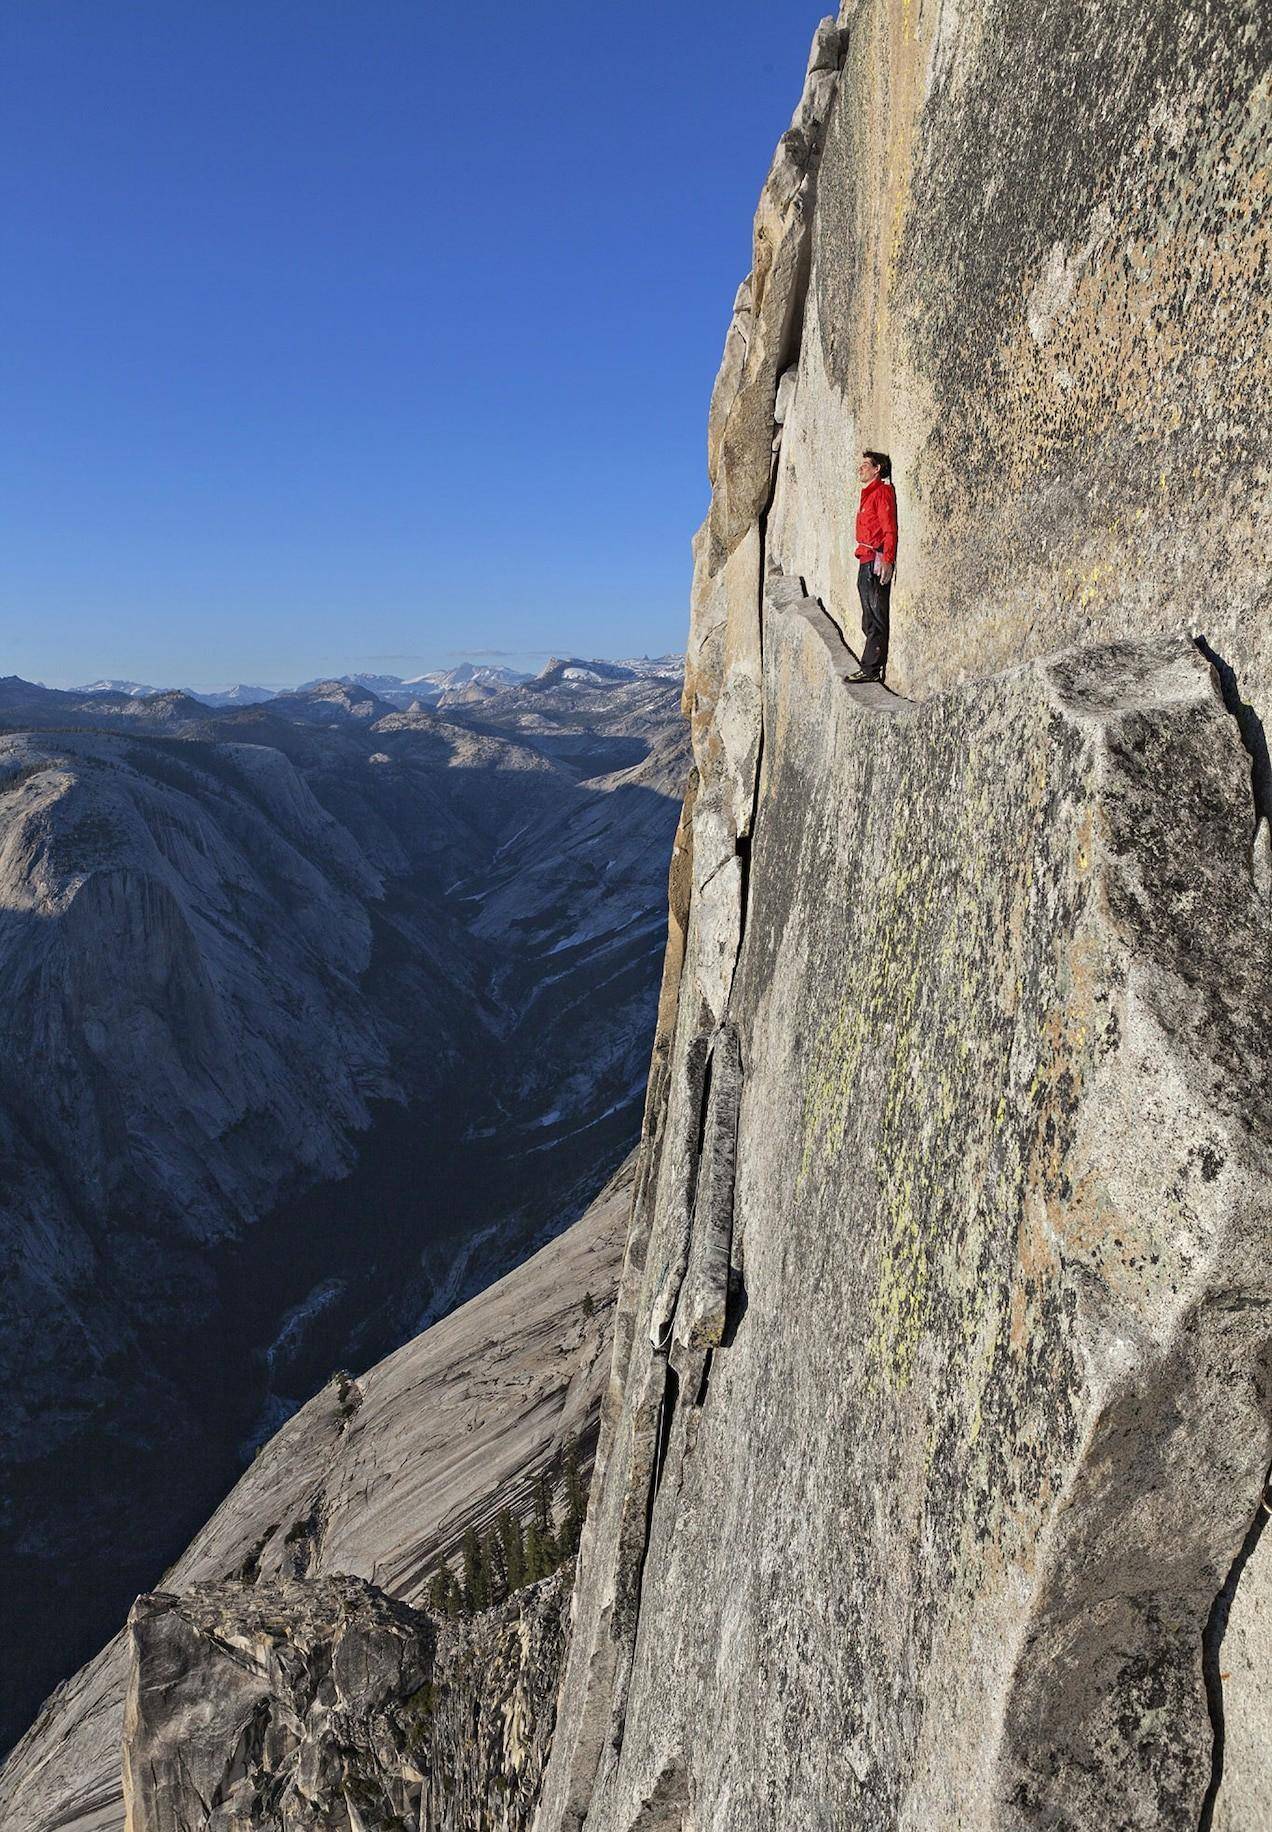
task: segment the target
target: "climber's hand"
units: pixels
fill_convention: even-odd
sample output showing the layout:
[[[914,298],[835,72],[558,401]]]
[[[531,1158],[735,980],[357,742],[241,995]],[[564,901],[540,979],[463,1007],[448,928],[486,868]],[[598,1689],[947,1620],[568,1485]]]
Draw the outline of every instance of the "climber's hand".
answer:
[[[891,582],[894,570],[893,565],[885,562],[881,563],[878,575],[880,582],[885,585]]]

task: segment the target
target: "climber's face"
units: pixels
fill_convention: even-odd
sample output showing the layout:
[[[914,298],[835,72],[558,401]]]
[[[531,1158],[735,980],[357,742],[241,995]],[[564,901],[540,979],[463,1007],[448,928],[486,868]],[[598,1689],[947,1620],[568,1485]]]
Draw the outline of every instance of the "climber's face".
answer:
[[[871,460],[863,455],[858,467],[858,473],[859,479],[863,486],[867,485],[879,477],[881,468]]]

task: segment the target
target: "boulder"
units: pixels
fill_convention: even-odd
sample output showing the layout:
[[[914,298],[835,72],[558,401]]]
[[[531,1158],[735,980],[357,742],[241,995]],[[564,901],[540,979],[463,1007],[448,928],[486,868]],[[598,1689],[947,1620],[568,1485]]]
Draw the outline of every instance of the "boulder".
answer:
[[[407,1826],[429,1832],[520,1832],[529,1822],[550,1730],[562,1632],[563,1581],[551,1580],[470,1621],[433,1622],[362,1579],[336,1577],[198,1586],[180,1596],[158,1593],[139,1598],[129,1619],[130,1677],[125,1719],[124,1776],[127,1832],[370,1832]]]

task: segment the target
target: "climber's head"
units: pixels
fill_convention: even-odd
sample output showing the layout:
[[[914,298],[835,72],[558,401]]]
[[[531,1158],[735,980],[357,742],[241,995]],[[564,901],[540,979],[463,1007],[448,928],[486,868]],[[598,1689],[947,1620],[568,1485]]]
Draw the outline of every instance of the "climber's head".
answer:
[[[864,486],[880,478],[887,480],[891,478],[891,461],[888,454],[875,450],[863,450],[858,470],[859,479]]]

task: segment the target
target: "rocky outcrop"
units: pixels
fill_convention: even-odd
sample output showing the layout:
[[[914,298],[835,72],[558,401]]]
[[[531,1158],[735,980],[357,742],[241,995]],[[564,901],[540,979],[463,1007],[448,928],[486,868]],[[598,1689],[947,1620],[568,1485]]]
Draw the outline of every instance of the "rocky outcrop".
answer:
[[[1267,227],[1241,201],[1263,112],[1249,103],[1267,40],[1244,4],[1159,17],[1137,3],[1093,14],[979,4],[901,12],[865,0],[818,29],[801,104],[767,182],[709,416],[713,508],[698,538],[686,686],[696,768],[677,843],[659,1028],[572,1638],[537,1832],[778,1832],[779,1828],[1082,1832],[1259,1824],[1272,1705],[1260,1532],[1272,1440],[1272,876],[1264,716],[1272,690],[1254,547],[1257,320],[1246,285]],[[855,462],[862,444],[893,451],[903,520],[893,677],[904,692],[853,688]],[[1058,95],[1072,98],[1074,130],[1054,133]],[[1198,387],[1217,361],[1241,381]],[[1197,261],[1169,252],[1181,221]]]
[[[428,1619],[354,1579],[330,1578],[318,1581],[198,1587],[182,1597],[159,1593],[137,1599],[127,1629],[132,1664],[125,1718],[124,1787],[128,1832],[194,1832],[194,1828],[347,1828],[359,1824],[364,1809],[380,1820],[416,1815],[427,1758],[417,1764],[418,1722],[434,1676],[434,1637]]]
[[[179,1597],[162,1593],[139,1598],[129,1618],[130,1675],[124,1738],[125,1832],[360,1832],[382,1826],[428,1827],[431,1832],[519,1832],[528,1824],[550,1735],[562,1635],[562,1578],[553,1578],[472,1621],[435,1623],[359,1579],[332,1576],[318,1580],[199,1586]]]
[[[208,1772],[231,1773],[238,1699],[267,1700],[270,1717],[286,1715],[274,1680],[292,1670],[282,1652],[298,1638],[329,1648],[329,1627],[344,1608],[418,1625],[438,1559],[453,1561],[467,1527],[485,1529],[504,1506],[526,1514],[539,1472],[560,1465],[564,1445],[579,1442],[589,1463],[611,1340],[615,1289],[632,1192],[631,1166],[620,1172],[582,1219],[526,1263],[357,1380],[338,1375],[264,1449],[162,1582],[163,1602],[147,1601],[132,1631],[158,1658],[175,1635],[191,1711],[204,1693],[200,1733]],[[449,1739],[438,1767],[454,1784],[426,1824],[450,1832],[482,1822],[461,1817],[483,1799],[507,1812],[530,1797],[552,1724],[539,1707],[551,1694],[562,1589],[541,1585],[474,1622],[436,1621],[435,1717]],[[122,1832],[121,1768],[130,1649],[122,1633],[51,1697],[0,1773],[0,1825],[12,1832]],[[226,1699],[205,1661],[238,1658],[198,1625],[231,1610],[245,1623],[261,1614],[257,1590],[278,1636],[253,1642],[248,1691]],[[138,1703],[146,1728],[128,1737],[133,1774],[160,1761],[158,1748],[184,1746],[184,1702],[164,1703],[166,1684],[137,1666]],[[493,1778],[515,1769],[522,1779],[512,1793]],[[319,1751],[328,1749],[325,1715],[315,1729]],[[367,1694],[364,1725],[376,1716]]]

